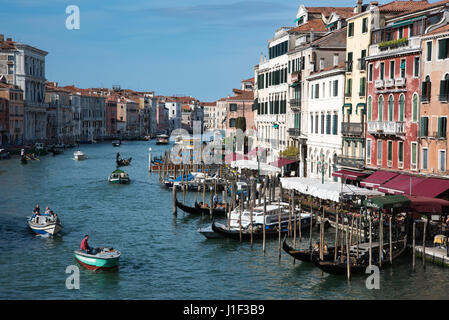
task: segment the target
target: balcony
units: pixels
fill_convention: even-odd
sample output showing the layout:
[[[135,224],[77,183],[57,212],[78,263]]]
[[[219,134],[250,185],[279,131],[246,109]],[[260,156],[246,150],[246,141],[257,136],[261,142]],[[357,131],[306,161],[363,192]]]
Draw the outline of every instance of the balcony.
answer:
[[[342,125],[342,135],[347,136],[361,136],[363,133],[363,127],[362,123],[347,123],[343,122]]]
[[[300,135],[300,129],[298,128],[289,128],[288,131],[289,136],[294,137],[299,137]]]
[[[385,41],[380,43],[374,44],[369,47],[370,56],[375,56],[381,54],[387,54],[409,49],[420,49],[420,37],[418,36],[408,38],[404,38],[397,40],[389,41]]]
[[[406,84],[406,79],[404,78],[399,78],[395,79],[395,86],[400,87],[404,87]]]
[[[365,162],[363,158],[347,156],[342,155],[337,157],[337,165],[340,166],[346,167],[359,169],[363,169],[365,164]]]
[[[301,106],[301,100],[299,99],[290,99],[289,104],[290,102],[290,106],[293,110],[295,108],[299,109]]]
[[[402,135],[405,133],[404,128],[404,122],[386,121],[372,121],[368,122],[368,133],[372,134],[373,135]]]
[[[375,87],[376,89],[383,88],[384,86],[384,81],[382,80],[375,80]]]
[[[385,82],[385,88],[390,88],[395,86],[395,80],[393,79],[386,79]]]

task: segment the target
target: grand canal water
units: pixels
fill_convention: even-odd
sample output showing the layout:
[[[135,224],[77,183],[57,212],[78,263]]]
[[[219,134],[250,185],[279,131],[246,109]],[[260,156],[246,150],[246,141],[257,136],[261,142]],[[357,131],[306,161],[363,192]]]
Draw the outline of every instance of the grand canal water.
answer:
[[[406,256],[392,268],[381,271],[380,290],[368,290],[365,286],[365,276],[354,276],[349,284],[345,278],[325,274],[308,263],[295,262],[284,253],[278,262],[278,245],[276,240],[268,241],[266,254],[262,254],[262,244],[257,241],[251,250],[250,244],[229,240],[206,240],[196,229],[210,223],[209,218],[192,217],[179,211],[177,218],[172,215],[171,192],[158,185],[158,174],[148,174],[148,148],[153,147],[153,155],[162,154],[166,147],[154,145],[154,142],[126,142],[116,149],[109,143],[81,146],[89,158],[85,161],[77,162],[72,159],[74,148],[56,157],[49,155],[23,166],[17,158],[0,162],[0,299],[302,299],[447,299],[449,290],[449,270],[428,263],[424,271],[420,265],[414,274],[411,270],[411,256]],[[91,272],[80,267],[80,290],[66,290],[66,267],[75,263],[73,253],[86,233],[90,235],[90,246],[111,246],[120,250],[122,255],[118,272]],[[24,221],[37,202],[43,208],[48,205],[59,214],[64,226],[62,237],[44,238],[32,234]],[[133,157],[132,165],[126,168],[133,182],[129,185],[109,185],[106,178],[115,168],[115,154],[118,150],[123,157]],[[193,203],[197,193],[187,195],[186,203]]]

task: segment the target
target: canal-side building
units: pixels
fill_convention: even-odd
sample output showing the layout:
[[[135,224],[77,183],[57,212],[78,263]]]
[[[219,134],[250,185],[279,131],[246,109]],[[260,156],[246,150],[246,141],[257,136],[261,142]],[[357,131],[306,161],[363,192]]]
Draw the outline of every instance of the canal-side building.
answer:
[[[311,95],[308,104],[308,110],[309,126],[307,132],[308,164],[307,168],[309,169],[307,175],[309,177],[322,179],[326,181],[334,181],[337,179],[331,175],[337,171],[337,157],[340,155],[342,147],[341,128],[340,123],[342,116],[342,109],[341,107],[344,102],[344,94],[345,66],[344,61],[337,65],[324,68],[316,72],[312,72],[306,79],[309,87],[313,89],[313,95]]]
[[[226,129],[227,109],[227,98],[222,98],[218,100],[217,100],[216,104],[215,113],[215,124],[214,129]]]
[[[24,138],[26,143],[31,143],[39,140],[43,141],[46,137],[47,106],[45,103],[45,58],[48,53],[45,51],[29,45],[13,41],[11,38],[4,39],[4,35],[0,35],[0,76],[5,76],[8,83],[19,86],[24,91]]]
[[[204,114],[204,128],[205,130],[212,129],[216,128],[217,125],[216,120],[215,113],[216,115],[216,106],[217,102],[205,102],[201,104],[203,106]]]
[[[9,99],[4,98],[0,96],[0,147],[5,147],[7,144],[9,140]]]
[[[230,136],[234,134],[238,128],[244,132],[249,129],[253,129],[254,125],[254,114],[253,110],[254,98],[253,86],[251,81],[245,81],[245,80],[241,82],[241,89],[233,89],[234,95],[226,99],[227,105],[226,112],[227,116],[226,123],[226,136]]]
[[[106,98],[106,132],[107,136],[112,137],[114,137],[117,133],[117,102],[118,98],[115,94],[111,96]]]
[[[174,130],[179,129],[181,128],[182,118],[181,102],[171,98],[168,98],[165,103],[165,107],[168,111],[168,132],[172,132]]]
[[[47,143],[55,144],[58,143],[74,143],[74,117],[70,97],[70,91],[62,88],[59,88],[57,82],[48,82],[46,85],[46,92],[45,101],[48,105],[47,114],[47,126],[46,139]]]
[[[436,23],[426,28],[426,34],[421,37],[422,56],[421,63],[422,72],[420,73],[421,85],[420,106],[419,111],[420,115],[419,154],[419,171],[424,174],[448,176],[448,143],[447,120],[449,116],[449,26],[449,15],[446,7],[444,11],[440,11],[433,19]],[[431,20],[431,15],[426,17]]]
[[[9,100],[9,131],[8,144],[14,146],[23,145],[24,123],[24,113],[23,90],[16,85],[6,83],[6,78],[2,77],[0,80],[0,97],[2,97]]]
[[[441,21],[442,14],[439,9],[425,10],[421,9],[416,11],[400,15],[386,20],[384,27],[376,28],[372,30],[369,55],[366,59],[368,67],[367,98],[366,155],[366,168],[382,169],[415,173],[419,172],[419,128],[420,118],[419,97],[421,73],[421,38],[429,29],[435,21]],[[427,118],[423,117],[423,126],[427,129]],[[426,150],[422,155],[427,158]],[[427,136],[427,132],[420,133]]]

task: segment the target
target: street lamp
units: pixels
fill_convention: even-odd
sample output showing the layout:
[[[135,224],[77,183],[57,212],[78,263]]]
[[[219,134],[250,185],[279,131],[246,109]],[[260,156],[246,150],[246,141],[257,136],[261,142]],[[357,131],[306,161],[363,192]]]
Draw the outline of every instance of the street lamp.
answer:
[[[321,172],[322,176],[322,184],[324,184],[324,174],[326,171],[328,167],[328,163],[324,160],[324,155],[322,152],[320,155],[320,161],[318,161],[317,166],[319,172]]]

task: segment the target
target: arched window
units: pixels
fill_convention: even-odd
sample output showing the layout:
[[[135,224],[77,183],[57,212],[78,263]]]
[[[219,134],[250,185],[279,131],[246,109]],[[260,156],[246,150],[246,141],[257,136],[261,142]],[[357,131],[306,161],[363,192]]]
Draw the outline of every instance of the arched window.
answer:
[[[378,107],[378,121],[383,121],[383,111],[384,103],[384,99],[382,95],[379,96]]]
[[[449,74],[446,74],[443,80],[441,80],[440,85],[440,90],[439,101],[444,102],[448,102],[449,90]]]
[[[399,111],[398,120],[399,122],[403,122],[404,121],[405,109],[405,97],[402,93],[399,99]]]
[[[417,122],[418,120],[418,95],[416,93],[413,95],[412,106],[412,120],[413,122]]]
[[[393,95],[391,95],[389,96],[388,109],[388,121],[393,121],[394,109],[394,99]]]
[[[372,119],[372,98],[370,95],[368,98],[368,114],[367,112],[368,121],[371,121]]]

